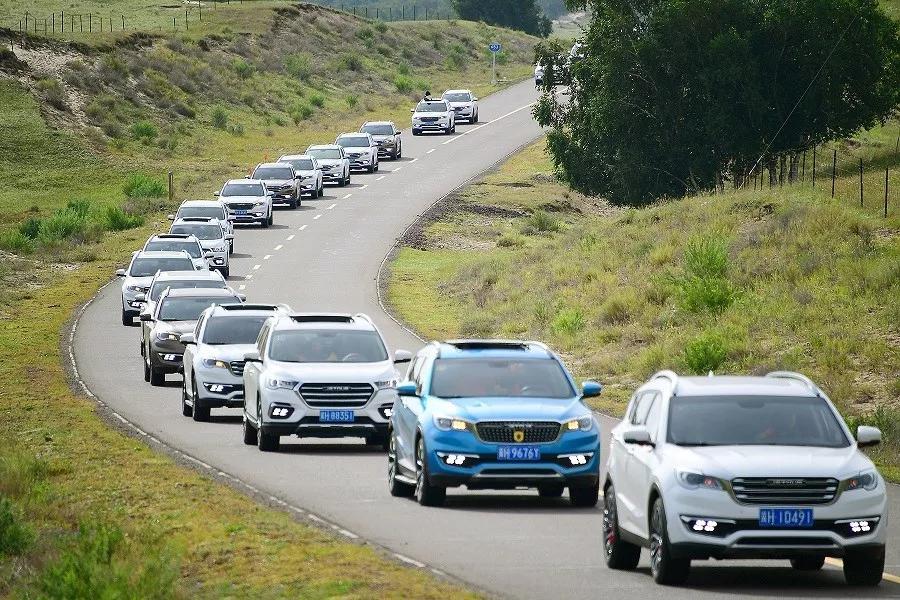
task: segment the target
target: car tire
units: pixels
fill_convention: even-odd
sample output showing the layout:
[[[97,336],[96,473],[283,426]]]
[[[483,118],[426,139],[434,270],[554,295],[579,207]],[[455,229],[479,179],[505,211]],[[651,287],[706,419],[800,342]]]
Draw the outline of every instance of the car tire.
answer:
[[[243,415],[242,423],[243,435],[243,444],[251,446],[257,445],[257,430],[250,422],[246,415]]]
[[[415,492],[415,486],[411,485],[396,478],[397,471],[396,456],[396,442],[394,434],[392,430],[388,435],[388,484],[390,494],[395,497],[412,497]]]
[[[316,194],[316,198],[320,198],[324,196],[324,184],[325,183],[321,182],[318,187]]]
[[[415,496],[417,501],[420,505],[437,507],[444,504],[446,497],[446,488],[441,486],[436,486],[431,484],[427,466],[426,451],[424,440],[421,436],[417,441],[416,452],[416,477]]]
[[[376,161],[374,167],[374,171],[377,172],[378,172],[380,168],[380,164],[379,161]]]
[[[149,377],[149,381],[152,386],[160,387],[165,385],[165,374],[152,366],[152,361],[151,361]]]
[[[595,507],[599,499],[599,483],[588,486],[569,486],[569,496],[571,505],[575,507]]]
[[[477,109],[473,118],[472,123],[478,123],[479,121],[479,115]]]
[[[181,400],[182,410],[182,415],[186,417],[192,417],[194,411],[193,407],[187,404],[187,393],[186,382],[182,387],[182,396]]]
[[[271,452],[278,451],[280,446],[280,436],[265,431],[262,426],[261,417],[262,413],[261,406],[258,402],[257,411],[257,415],[259,415],[259,425],[256,429],[257,436],[256,440],[258,449],[263,452]]]
[[[127,326],[132,326],[134,322],[133,316],[126,312],[123,307],[121,317],[122,325]]]
[[[191,383],[194,402],[192,417],[195,422],[204,422],[209,421],[210,415],[210,408],[200,406],[196,380],[192,378]]]
[[[848,585],[872,587],[876,586],[882,581],[885,561],[885,547],[881,547],[857,550],[849,549],[843,559],[843,568],[845,580]]]
[[[272,226],[274,223],[274,210],[272,210],[269,215],[267,223],[267,227]]]
[[[671,554],[664,507],[662,498],[657,497],[653,505],[650,520],[650,560],[651,574],[655,582],[662,585],[679,585],[687,579],[690,571],[690,559],[674,558]]]
[[[561,497],[564,491],[565,486],[556,484],[548,485],[539,486],[538,489],[539,496],[543,498],[556,498]]]
[[[151,376],[151,368],[148,360],[144,355],[143,348],[142,344],[142,359],[144,370],[143,368],[144,374],[144,381],[149,383]]]
[[[602,540],[605,560],[607,567],[618,570],[634,570],[640,561],[641,547],[622,540],[620,536],[614,486],[609,484],[604,493],[603,536]]]
[[[366,171],[371,174],[372,173],[376,170],[374,163],[366,167]]]
[[[450,132],[451,134],[455,134],[456,132],[456,126],[455,121],[451,128]]]
[[[230,242],[229,240],[229,255],[233,255],[234,251],[234,243],[232,239]]]
[[[222,270],[221,268],[221,273],[224,278],[228,278],[230,273],[230,266],[225,266]]]
[[[412,134],[413,136],[417,136],[421,135],[421,131],[414,129],[412,129]]]
[[[807,556],[802,556],[790,559],[790,563],[793,569],[800,571],[819,571],[824,565],[825,557],[821,555],[811,555]]]

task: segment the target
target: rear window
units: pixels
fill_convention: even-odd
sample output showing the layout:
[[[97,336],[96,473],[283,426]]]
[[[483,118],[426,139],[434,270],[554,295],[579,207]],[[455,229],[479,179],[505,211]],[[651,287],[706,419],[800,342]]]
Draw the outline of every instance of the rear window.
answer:
[[[219,206],[211,206],[207,207],[195,206],[184,206],[179,209],[176,218],[194,217],[211,218],[225,220],[226,216],[223,208]]]
[[[225,281],[207,280],[171,280],[169,281],[158,281],[154,283],[149,292],[149,299],[156,302],[166,289],[224,289],[226,285]]]
[[[324,159],[341,159],[341,150],[333,148],[313,149],[312,148],[307,150],[307,154],[311,155],[317,158]]]
[[[384,361],[388,359],[387,351],[379,335],[373,331],[309,330],[286,330],[273,332],[268,357],[278,361],[301,363],[367,363]]]
[[[281,161],[291,164],[295,170],[305,171],[314,170],[313,160],[309,159],[292,159]]]
[[[227,316],[213,317],[208,320],[204,329],[202,342],[211,345],[238,344],[251,344],[255,343],[262,327],[269,315],[249,316],[245,315],[237,316]]]
[[[471,101],[471,95],[467,93],[447,93],[442,97],[446,100],[452,102],[467,102]]]
[[[131,264],[129,275],[133,277],[144,277],[153,276],[158,271],[194,271],[194,265],[191,259],[186,256],[183,258],[136,258]]]
[[[361,128],[361,130],[372,135],[393,135],[394,131],[392,126],[388,124],[379,124],[377,125],[366,125]]]
[[[435,101],[429,102],[423,101],[418,104],[416,108],[416,112],[448,112],[448,106],[446,102],[440,101]]]
[[[266,192],[264,186],[258,183],[228,183],[223,189],[220,195],[223,197],[246,196],[264,196]]]

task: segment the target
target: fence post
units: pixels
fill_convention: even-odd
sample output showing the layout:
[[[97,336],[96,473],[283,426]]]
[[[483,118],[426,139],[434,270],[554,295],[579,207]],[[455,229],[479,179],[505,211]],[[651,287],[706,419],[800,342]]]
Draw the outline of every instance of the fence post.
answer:
[[[173,16],[173,30],[177,30],[177,18]]]
[[[885,167],[885,172],[884,198],[884,207],[883,212],[884,218],[887,218],[888,212],[888,196],[889,174],[889,167]]]
[[[174,202],[174,179],[173,171],[168,171],[168,197],[170,205]]]
[[[201,0],[198,0],[199,19],[202,23],[202,5]]]
[[[801,177],[801,181],[805,181],[805,168],[806,154],[806,150],[805,148],[803,154],[802,158]]]
[[[52,28],[52,32],[55,33],[55,12],[54,12],[51,17]]]
[[[414,3],[413,8],[413,20],[415,21],[417,20],[416,15],[416,6]]]
[[[813,149],[812,164],[812,187],[815,187],[816,173],[816,147],[815,145]]]
[[[80,32],[83,33],[83,15],[81,14],[79,14],[79,22]]]
[[[185,12],[185,29],[187,30],[189,29],[188,14],[188,9],[186,9]]]
[[[835,148],[833,151],[832,178],[831,197],[834,198],[835,192],[836,167],[836,156],[837,152]]]
[[[65,28],[64,11],[61,11],[61,22],[60,33],[64,33],[65,32]]]
[[[861,157],[859,160],[859,174],[860,178],[859,182],[860,186],[860,207],[864,207],[864,199],[863,176],[863,160]]]
[[[126,28],[125,23],[125,16],[123,15],[121,15],[122,19],[122,26],[123,32]]]

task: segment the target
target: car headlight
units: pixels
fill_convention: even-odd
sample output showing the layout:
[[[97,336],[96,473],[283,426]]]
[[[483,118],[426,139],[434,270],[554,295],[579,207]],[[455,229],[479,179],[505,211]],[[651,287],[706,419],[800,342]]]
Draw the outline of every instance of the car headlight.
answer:
[[[678,482],[684,487],[688,489],[694,489],[703,488],[707,489],[720,490],[724,489],[721,481],[717,478],[709,476],[693,471],[678,471],[677,476]]]
[[[434,420],[435,426],[442,431],[448,431],[452,430],[461,431],[465,431],[471,427],[471,423],[462,419],[451,417],[434,416]]]
[[[297,386],[299,382],[295,380],[284,379],[276,377],[268,377],[265,382],[266,387],[273,390],[280,389],[293,389]]]
[[[180,335],[174,332],[158,332],[155,337],[159,341],[179,341]]]
[[[578,430],[583,431],[590,431],[593,425],[593,417],[589,415],[581,418],[571,420],[565,423],[563,429],[566,431],[574,431]]]
[[[202,359],[202,365],[207,368],[220,368],[229,369],[229,363],[218,359]]]
[[[878,484],[878,474],[874,471],[867,471],[844,481],[847,491],[862,489],[870,491],[875,489]]]
[[[375,383],[375,387],[379,390],[396,388],[397,382],[396,378],[391,380],[377,381]]]
[[[128,285],[124,288],[128,291],[136,292],[140,292],[141,291],[141,287],[140,286],[132,285]]]

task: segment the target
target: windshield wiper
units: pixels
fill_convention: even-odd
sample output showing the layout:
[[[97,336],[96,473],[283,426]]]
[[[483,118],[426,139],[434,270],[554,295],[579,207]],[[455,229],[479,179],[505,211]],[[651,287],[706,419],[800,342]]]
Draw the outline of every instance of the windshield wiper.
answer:
[[[723,444],[717,444],[701,441],[697,442],[673,442],[677,445],[687,447],[697,447],[718,446]]]

